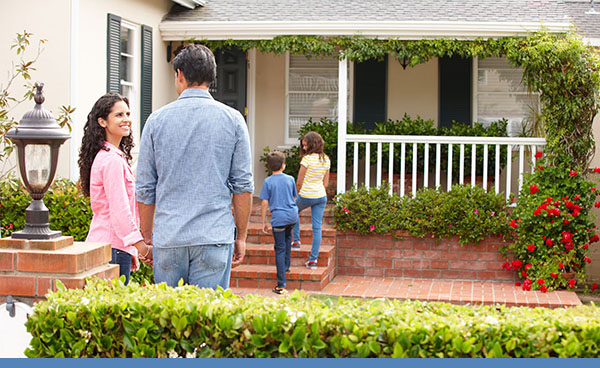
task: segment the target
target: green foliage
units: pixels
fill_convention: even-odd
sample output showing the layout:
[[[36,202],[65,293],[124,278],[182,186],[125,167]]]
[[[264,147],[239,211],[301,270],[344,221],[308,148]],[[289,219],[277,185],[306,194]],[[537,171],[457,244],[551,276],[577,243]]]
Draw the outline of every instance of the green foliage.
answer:
[[[73,236],[75,241],[85,241],[93,214],[90,207],[89,198],[84,196],[75,183],[67,179],[59,179],[54,182],[44,197],[44,203],[49,208],[50,225],[51,229],[61,231],[63,235]],[[25,225],[25,211],[30,202],[31,198],[19,180],[13,177],[0,181],[0,206],[2,214],[0,228],[2,237],[8,236],[14,231],[22,230]]]
[[[366,234],[371,232],[382,233],[393,233],[398,230],[406,230],[412,235],[422,237],[429,235],[440,237],[458,236],[460,244],[477,243],[488,235],[499,235],[510,238],[512,233],[508,223],[509,216],[502,195],[484,191],[482,188],[468,185],[456,185],[448,192],[425,188],[419,190],[414,198],[409,196],[400,197],[395,194],[389,195],[389,187],[385,185],[379,188],[369,188],[361,187],[336,196],[334,209],[335,229],[343,231],[353,230],[360,234]]]
[[[296,180],[299,171],[300,159],[299,146],[293,146],[288,149],[282,150],[286,157],[285,164],[286,162],[286,167],[283,173],[293,176]],[[273,173],[268,169],[266,161],[269,153],[272,151],[269,146],[268,146],[263,149],[263,153],[259,160],[264,163],[266,172],[270,175]]]
[[[539,289],[543,291],[566,287],[573,288],[575,284],[568,285],[569,280],[560,275],[564,272],[576,272],[578,280],[574,281],[583,285],[586,278],[585,265],[591,261],[587,255],[589,246],[600,239],[595,234],[594,216],[591,212],[597,193],[594,182],[586,179],[581,171],[562,166],[547,165],[542,161],[533,174],[527,174],[514,213],[515,220],[512,226],[517,228],[518,240],[503,249],[504,255],[514,257],[514,262],[505,263],[505,267],[519,272],[519,276],[524,279],[523,289]],[[595,206],[600,206],[598,201]]]
[[[119,282],[91,280],[84,289],[61,289],[48,295],[48,300],[36,304],[34,313],[25,324],[32,337],[30,347],[26,351],[27,357],[150,357],[154,358],[175,357],[259,358],[270,357],[502,357],[597,357],[600,352],[600,308],[593,306],[581,306],[567,309],[525,308],[510,308],[503,306],[462,306],[449,304],[391,300],[340,299],[336,301],[313,299],[297,291],[285,298],[272,298],[255,295],[237,297],[230,291],[203,289],[192,286],[168,287],[164,284],[143,286],[135,283],[125,287]]]
[[[512,65],[524,68],[524,80],[530,91],[540,93],[541,111],[539,117],[548,141],[547,151],[555,164],[562,162],[586,168],[594,152],[594,141],[592,131],[592,119],[598,112],[598,92],[600,88],[600,58],[591,46],[584,44],[580,37],[573,31],[562,34],[553,34],[543,31],[523,37],[508,37],[470,40],[440,39],[407,40],[387,39],[368,39],[357,36],[326,37],[305,35],[301,36],[278,36],[271,40],[231,40],[201,41],[212,48],[227,48],[236,46],[244,50],[255,48],[260,52],[282,54],[287,51],[312,57],[333,56],[359,62],[371,59],[381,60],[388,54],[401,61],[406,60],[411,67],[424,63],[434,57],[457,56],[465,58],[477,57],[506,56]]]

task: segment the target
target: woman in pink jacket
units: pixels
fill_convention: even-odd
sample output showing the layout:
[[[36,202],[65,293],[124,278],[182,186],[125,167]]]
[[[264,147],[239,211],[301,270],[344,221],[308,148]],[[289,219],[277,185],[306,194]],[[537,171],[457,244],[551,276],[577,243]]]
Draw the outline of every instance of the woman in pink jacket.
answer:
[[[130,115],[128,100],[116,93],[112,92],[106,94],[97,100],[88,116],[84,129],[84,134],[79,154],[80,179],[83,192],[90,197],[93,216],[86,242],[110,242],[112,247],[112,264],[120,265],[120,274],[125,276],[126,284],[129,284],[130,272],[139,269],[139,258],[146,262],[151,262],[152,254],[152,247],[144,242],[139,227],[139,215],[136,202],[134,175],[130,167],[131,151],[133,144]]]

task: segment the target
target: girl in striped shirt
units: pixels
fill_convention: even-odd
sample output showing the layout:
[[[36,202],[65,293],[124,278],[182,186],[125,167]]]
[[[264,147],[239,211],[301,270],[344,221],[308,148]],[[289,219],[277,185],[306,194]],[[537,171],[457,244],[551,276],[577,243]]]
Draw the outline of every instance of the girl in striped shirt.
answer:
[[[317,133],[312,131],[301,137],[301,142],[300,153],[302,157],[297,181],[298,195],[296,202],[299,213],[306,208],[311,208],[312,233],[313,233],[311,253],[309,259],[305,264],[307,268],[316,269],[321,240],[321,228],[323,215],[327,201],[326,192],[326,188],[329,180],[330,158],[323,153],[324,143],[324,139]],[[294,227],[293,232],[293,248],[298,249],[300,246],[300,221],[298,221]]]

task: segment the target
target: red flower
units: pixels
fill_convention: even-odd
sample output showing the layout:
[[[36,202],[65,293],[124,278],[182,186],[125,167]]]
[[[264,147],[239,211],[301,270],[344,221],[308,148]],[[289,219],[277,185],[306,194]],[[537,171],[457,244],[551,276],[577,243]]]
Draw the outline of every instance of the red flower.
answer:
[[[572,279],[568,281],[568,288],[572,288],[571,289],[575,287],[576,281],[577,280]]]
[[[540,290],[542,293],[546,293],[547,291],[547,287],[542,285],[540,288]]]
[[[523,270],[521,272],[522,277],[525,278],[527,277],[527,273]]]
[[[374,225],[370,225],[370,228],[369,228],[371,232],[373,232],[375,228],[375,226]]]
[[[530,193],[533,194],[539,192],[539,189],[537,185],[535,184],[534,184],[530,186]]]
[[[548,197],[547,196],[546,201],[548,204],[552,202],[553,201],[552,197]]]
[[[535,157],[535,158],[540,159],[542,156],[542,152],[536,152]]]
[[[522,261],[518,260],[514,260],[512,263],[512,265],[513,269],[517,270],[521,268],[522,264]]]
[[[515,286],[520,286],[521,284],[521,283],[517,281],[516,283],[515,281]]]
[[[597,289],[598,288],[598,284],[597,283],[593,283],[591,289],[591,291],[593,291]]]
[[[531,244],[527,247],[528,251],[533,252],[535,251],[536,246],[533,244]]]
[[[545,282],[545,280],[540,278],[540,279],[537,280],[537,282],[539,285],[543,285]]]
[[[590,239],[590,243],[597,242],[600,240],[600,237],[599,236],[595,234],[596,235],[593,235]]]
[[[347,215],[349,212],[350,211],[346,208],[343,208],[343,210]]]
[[[539,165],[537,165],[537,169],[540,169],[538,170],[543,171],[543,167]]]
[[[573,199],[574,200],[578,200],[582,197],[578,194],[576,194]]]
[[[553,240],[549,238],[547,238],[545,242],[548,246],[553,246]]]
[[[536,216],[541,214],[541,210],[539,208],[533,211],[533,215]]]
[[[600,172],[600,168],[596,167],[592,170],[596,173]]]
[[[530,279],[525,279],[527,280],[524,280],[522,288],[524,290],[531,290],[531,286],[532,282]]]
[[[564,267],[565,266],[561,263],[558,264],[559,269],[563,269]]]
[[[558,276],[558,274],[551,272],[550,274],[552,278],[556,279]]]
[[[600,200],[599,202],[595,202],[594,207],[599,208],[600,208]]]
[[[532,267],[533,267],[533,265],[528,263],[529,264],[526,264],[524,268],[525,270],[526,271]]]
[[[514,219],[510,222],[509,226],[510,226],[516,229],[519,226]]]
[[[583,259],[583,261],[588,262],[586,263],[591,263],[591,259],[589,257],[585,256]]]
[[[582,248],[583,249],[588,249],[589,244],[587,243],[583,245]]]
[[[569,175],[575,177],[573,176],[577,176],[577,171],[573,170],[571,170],[569,174]]]
[[[505,270],[511,270],[511,266],[509,262],[504,262],[502,265],[502,269]]]
[[[566,219],[564,219],[563,222],[564,225],[568,225],[569,223],[570,222]]]

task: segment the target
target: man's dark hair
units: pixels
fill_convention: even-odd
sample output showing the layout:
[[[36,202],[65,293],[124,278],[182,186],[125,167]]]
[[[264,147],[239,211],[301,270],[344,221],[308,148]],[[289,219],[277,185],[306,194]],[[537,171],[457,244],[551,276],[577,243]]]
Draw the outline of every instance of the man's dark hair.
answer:
[[[267,166],[271,172],[280,170],[285,162],[285,154],[279,151],[273,151],[268,154],[267,159]]]
[[[209,86],[216,78],[216,65],[215,58],[211,50],[204,45],[196,44],[190,44],[182,49],[173,60],[173,68],[176,73],[179,68],[183,74],[189,86],[199,86],[205,83]]]

